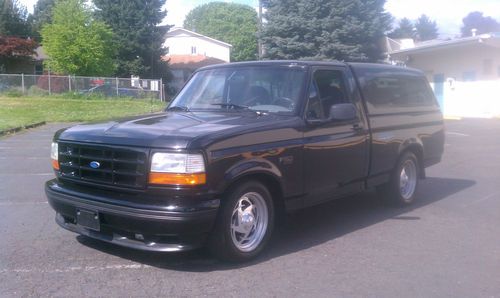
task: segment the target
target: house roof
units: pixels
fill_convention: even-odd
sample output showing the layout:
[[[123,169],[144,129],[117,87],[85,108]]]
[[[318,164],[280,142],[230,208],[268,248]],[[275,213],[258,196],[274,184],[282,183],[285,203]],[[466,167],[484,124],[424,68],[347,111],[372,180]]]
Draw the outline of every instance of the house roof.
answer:
[[[34,59],[38,61],[42,61],[48,59],[48,57],[44,50],[42,46],[38,46],[35,50],[35,52]]]
[[[209,57],[202,55],[167,55],[162,57],[162,61],[168,61],[171,68],[176,69],[181,69],[186,68],[195,69],[206,66],[217,64],[227,63],[220,59]]]
[[[496,47],[500,47],[500,33],[489,33],[475,36],[448,40],[443,41],[441,40],[433,40],[420,43],[415,45],[415,47],[402,49],[389,52],[390,55],[399,54],[414,54],[424,52],[428,52],[437,50],[446,49],[468,45],[482,43]]]
[[[231,44],[203,35],[180,27],[174,27],[166,34],[166,38],[173,37],[181,33],[183,33],[192,36],[198,37],[212,42],[223,46],[231,48],[232,46]]]

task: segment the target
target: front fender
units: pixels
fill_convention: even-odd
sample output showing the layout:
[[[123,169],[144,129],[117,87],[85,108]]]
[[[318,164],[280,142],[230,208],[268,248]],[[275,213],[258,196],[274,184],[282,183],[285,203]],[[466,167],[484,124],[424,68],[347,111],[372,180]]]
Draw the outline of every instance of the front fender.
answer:
[[[251,158],[253,159],[243,160],[235,164],[229,168],[227,170],[224,174],[224,178],[217,188],[223,192],[225,190],[236,181],[241,179],[255,175],[259,175],[266,176],[273,179],[277,182],[282,186],[282,182],[283,176],[279,168],[274,164],[270,161],[262,158]]]

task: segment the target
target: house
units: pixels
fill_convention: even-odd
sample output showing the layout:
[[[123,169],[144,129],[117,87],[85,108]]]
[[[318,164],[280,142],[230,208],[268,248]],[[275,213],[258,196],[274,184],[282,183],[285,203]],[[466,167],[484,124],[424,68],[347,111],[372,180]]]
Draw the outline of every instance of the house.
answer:
[[[181,89],[184,84],[195,70],[201,67],[217,64],[226,63],[225,61],[216,58],[208,57],[201,55],[169,55],[163,57],[163,61],[168,61],[169,65],[172,75],[172,79],[168,84],[169,89],[168,92],[171,95],[175,94]]]
[[[162,59],[165,61],[169,61],[169,65],[173,75],[173,79],[169,84],[170,93],[175,93],[181,89],[184,83],[195,70],[200,67],[215,64],[226,63],[230,62],[230,53],[232,45],[179,27],[175,27],[166,34],[166,39],[163,45],[167,50],[167,54]]]
[[[388,56],[392,63],[422,70],[426,75],[433,88],[439,103],[445,116],[460,117],[500,117],[500,33],[492,33],[441,41],[437,40],[414,44],[407,41],[400,42],[392,40],[388,40]]]
[[[167,49],[167,55],[202,55],[207,57],[216,58],[226,62],[230,62],[230,52],[232,45],[185,29],[183,28],[175,27],[166,34],[166,39],[163,46]]]
[[[35,49],[35,54],[31,58],[21,59],[12,59],[7,61],[5,67],[5,73],[12,74],[42,75],[43,73],[43,61],[48,58],[41,46],[40,46]]]

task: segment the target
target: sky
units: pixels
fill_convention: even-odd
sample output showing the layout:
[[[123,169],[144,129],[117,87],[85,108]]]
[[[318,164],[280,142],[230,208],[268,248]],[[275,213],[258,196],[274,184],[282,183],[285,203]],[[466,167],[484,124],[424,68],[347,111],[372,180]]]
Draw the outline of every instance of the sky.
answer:
[[[490,16],[500,21],[500,0],[387,0],[385,7],[396,19],[400,19],[404,17],[411,19],[416,19],[422,14],[426,14],[432,19],[436,21],[439,28],[441,37],[452,37],[459,35],[462,22],[462,18],[472,11],[482,11],[486,16]],[[182,26],[185,15],[192,9],[198,5],[211,2],[207,0],[167,0],[166,8],[168,12],[167,17],[163,23],[178,26]],[[236,2],[250,5],[254,7],[258,6],[258,0],[237,0],[225,2]],[[31,13],[37,0],[20,0],[28,9]]]
[[[386,10],[390,12],[394,16],[399,19],[405,17],[411,19],[415,19],[424,13],[432,19],[436,21],[439,28],[441,37],[453,37],[460,34],[460,28],[462,25],[462,19],[470,12],[475,11],[479,11],[483,12],[485,16],[491,16],[500,22],[500,0],[388,0],[385,6]]]

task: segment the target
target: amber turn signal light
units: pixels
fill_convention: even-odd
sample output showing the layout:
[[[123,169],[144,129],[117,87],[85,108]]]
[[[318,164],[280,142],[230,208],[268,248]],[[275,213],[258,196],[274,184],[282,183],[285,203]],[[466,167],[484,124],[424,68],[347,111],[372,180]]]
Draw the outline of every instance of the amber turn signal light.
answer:
[[[149,175],[149,184],[169,185],[186,186],[191,186],[205,184],[206,182],[206,174],[204,173],[185,174],[173,173],[165,173],[151,172]]]
[[[52,159],[52,167],[56,170],[60,170],[60,168],[58,160]]]

